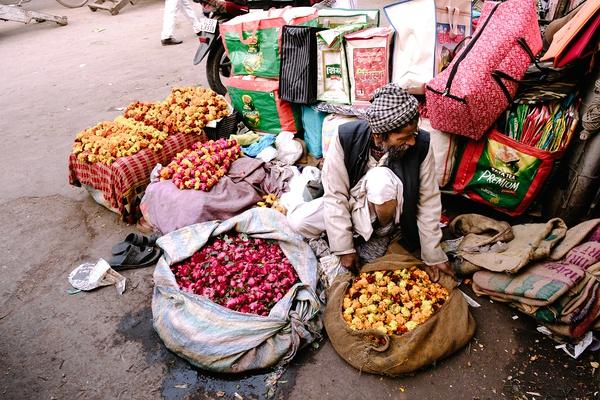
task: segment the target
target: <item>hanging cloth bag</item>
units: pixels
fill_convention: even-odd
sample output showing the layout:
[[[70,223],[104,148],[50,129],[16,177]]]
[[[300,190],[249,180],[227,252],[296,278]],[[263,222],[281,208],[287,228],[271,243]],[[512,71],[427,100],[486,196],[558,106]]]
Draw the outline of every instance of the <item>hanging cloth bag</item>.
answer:
[[[317,101],[317,40],[316,33],[322,29],[318,28],[305,26],[287,26],[283,26],[282,39],[281,64],[279,88],[280,95],[283,100],[301,104],[311,104]]]
[[[426,97],[429,117],[434,128],[447,132],[466,136],[475,139],[480,139],[513,100],[517,87],[515,80],[521,79],[527,70],[533,55],[538,53],[543,47],[537,17],[537,8],[534,0],[509,0],[501,3],[493,2],[485,3],[476,33],[445,70],[429,82],[427,86]]]
[[[384,7],[384,11],[395,31],[394,44],[394,50],[392,58],[392,82],[396,83],[413,94],[424,94],[425,85],[434,75],[434,54],[436,37],[435,26],[436,28],[435,6],[433,0],[408,0]]]
[[[470,0],[435,0],[436,10],[436,31],[435,56],[435,67],[434,74],[436,75],[446,68],[450,62],[452,54],[454,54],[456,49],[465,38],[471,36],[471,4]]]

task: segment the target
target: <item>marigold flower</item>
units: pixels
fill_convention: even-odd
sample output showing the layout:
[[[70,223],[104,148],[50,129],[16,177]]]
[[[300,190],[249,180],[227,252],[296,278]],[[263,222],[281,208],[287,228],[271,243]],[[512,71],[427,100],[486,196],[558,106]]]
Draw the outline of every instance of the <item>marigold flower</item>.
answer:
[[[342,305],[343,318],[353,330],[375,329],[385,334],[393,334],[400,335],[415,329],[419,325],[423,323],[441,307],[449,296],[448,290],[437,283],[432,283],[426,272],[416,267],[412,267],[393,271],[378,271],[367,273],[362,273],[356,278],[344,297]]]

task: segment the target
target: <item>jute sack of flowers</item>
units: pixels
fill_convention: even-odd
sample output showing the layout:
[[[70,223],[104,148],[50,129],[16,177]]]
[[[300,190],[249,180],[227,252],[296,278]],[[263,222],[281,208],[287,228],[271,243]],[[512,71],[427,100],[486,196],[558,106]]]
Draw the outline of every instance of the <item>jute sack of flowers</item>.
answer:
[[[468,343],[475,331],[475,322],[462,295],[451,278],[442,274],[438,282],[449,291],[449,296],[441,308],[423,323],[410,331],[400,335],[387,335],[376,329],[360,330],[352,330],[343,317],[343,300],[352,283],[353,277],[348,274],[338,277],[330,288],[328,304],[324,314],[324,325],[331,343],[338,354],[351,365],[363,372],[387,375],[398,375],[411,372],[450,355]],[[386,271],[394,271],[417,266],[431,275],[429,268],[411,256],[399,255],[387,255],[362,267],[361,272]]]
[[[320,303],[315,293],[317,282],[317,261],[310,247],[290,229],[284,215],[274,210],[263,208],[254,208],[225,221],[215,221],[196,224],[172,232],[158,239],[157,243],[164,251],[164,255],[159,261],[154,272],[155,287],[152,301],[153,323],[156,331],[169,349],[200,368],[218,372],[239,372],[270,367],[289,361],[301,347],[319,337],[322,324],[319,313]],[[200,295],[182,290],[171,267],[189,258],[202,248],[213,238],[232,232],[244,233],[247,237],[263,240],[276,240],[299,279],[272,307],[266,316],[259,315],[249,312],[238,312],[211,301],[207,295]],[[215,291],[222,276],[212,276]],[[246,286],[252,286],[249,278]]]

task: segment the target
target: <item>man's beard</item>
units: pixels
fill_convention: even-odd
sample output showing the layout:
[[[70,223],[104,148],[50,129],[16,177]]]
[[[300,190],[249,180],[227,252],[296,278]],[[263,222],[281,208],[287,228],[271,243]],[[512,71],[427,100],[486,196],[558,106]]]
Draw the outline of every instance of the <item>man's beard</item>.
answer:
[[[387,149],[389,154],[389,158],[392,159],[399,159],[403,157],[407,151],[411,146],[407,144],[404,144],[400,146],[393,146]]]

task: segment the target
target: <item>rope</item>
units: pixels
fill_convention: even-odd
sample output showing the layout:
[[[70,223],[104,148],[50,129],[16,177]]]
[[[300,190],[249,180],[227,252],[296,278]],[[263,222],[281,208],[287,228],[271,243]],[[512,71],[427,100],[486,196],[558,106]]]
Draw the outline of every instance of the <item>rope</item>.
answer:
[[[585,140],[592,134],[600,130],[600,79],[598,79],[595,84],[594,93],[591,100],[588,108],[584,114],[582,118],[582,125],[584,129],[581,133],[581,139]]]

